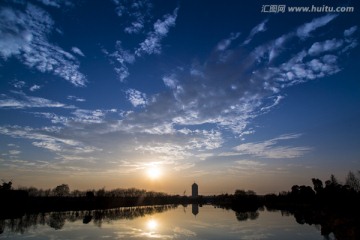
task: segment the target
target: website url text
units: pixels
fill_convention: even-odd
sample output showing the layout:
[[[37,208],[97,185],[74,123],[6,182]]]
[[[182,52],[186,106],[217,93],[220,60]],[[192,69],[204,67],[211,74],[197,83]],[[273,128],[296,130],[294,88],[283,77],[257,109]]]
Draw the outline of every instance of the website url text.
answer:
[[[311,7],[309,6],[295,6],[277,5],[262,5],[262,7],[261,12],[268,13],[283,13],[287,12],[302,13],[341,13],[354,12],[354,7],[349,6],[337,7],[329,6],[325,5],[319,6],[312,5]]]

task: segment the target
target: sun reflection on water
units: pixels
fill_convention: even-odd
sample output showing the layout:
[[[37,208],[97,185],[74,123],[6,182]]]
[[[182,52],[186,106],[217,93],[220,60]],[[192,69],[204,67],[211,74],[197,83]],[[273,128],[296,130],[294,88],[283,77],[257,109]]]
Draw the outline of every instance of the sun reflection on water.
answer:
[[[157,220],[153,219],[151,219],[147,221],[147,228],[152,231],[156,230],[158,228],[158,224]]]

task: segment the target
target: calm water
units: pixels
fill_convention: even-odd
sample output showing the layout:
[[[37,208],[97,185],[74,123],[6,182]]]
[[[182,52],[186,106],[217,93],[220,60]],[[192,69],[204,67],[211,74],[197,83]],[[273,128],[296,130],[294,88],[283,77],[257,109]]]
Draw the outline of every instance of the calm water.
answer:
[[[107,210],[93,211],[50,213],[24,216],[20,219],[6,220],[0,220],[0,230],[4,231],[0,235],[0,239],[148,239],[152,238],[157,239],[280,239],[323,239],[318,226],[298,224],[293,216],[284,214],[279,211],[271,212],[264,210],[252,212],[237,213],[231,210],[226,210],[207,205],[200,207],[193,205],[185,207],[181,206],[176,207],[164,206],[155,207],[125,208]],[[335,239],[331,236],[325,239]]]

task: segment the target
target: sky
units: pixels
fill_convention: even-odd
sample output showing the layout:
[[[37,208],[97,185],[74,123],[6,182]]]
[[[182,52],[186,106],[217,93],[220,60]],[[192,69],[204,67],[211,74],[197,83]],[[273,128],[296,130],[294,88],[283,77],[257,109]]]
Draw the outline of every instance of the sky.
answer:
[[[192,182],[197,182],[202,195],[232,193],[237,189],[250,189],[260,194],[288,191],[294,184],[311,186],[311,177],[327,180],[332,173],[342,182],[348,172],[360,170],[360,84],[358,70],[360,66],[359,38],[360,8],[358,1],[309,1],[259,1],[121,0],[68,1],[64,0],[1,0],[0,6],[0,177],[5,181],[12,181],[15,186],[34,186],[40,188],[52,188],[65,182],[71,189],[124,188],[133,187],[175,194],[190,194]],[[314,6],[353,7],[351,12],[290,12],[289,7],[301,7]]]

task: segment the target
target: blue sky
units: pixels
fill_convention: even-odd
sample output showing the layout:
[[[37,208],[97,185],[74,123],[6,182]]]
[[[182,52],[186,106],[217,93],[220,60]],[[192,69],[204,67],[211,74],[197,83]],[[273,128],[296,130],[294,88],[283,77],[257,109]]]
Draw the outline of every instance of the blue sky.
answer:
[[[117,0],[95,1],[12,1],[5,0],[0,3],[0,177],[13,181],[16,186],[33,186],[49,188],[66,182],[73,189],[135,187],[182,194],[195,181],[199,183],[201,194],[231,193],[237,188],[252,189],[259,193],[276,192],[289,189],[293,184],[310,184],[312,176],[326,180],[331,173],[343,179],[348,171],[360,169],[360,87],[358,70],[359,66],[359,12],[354,1],[282,1],[280,5],[291,6],[321,5],[354,7],[354,12],[322,13],[260,12],[268,1],[226,1],[149,1],[143,0],[125,1]],[[157,168],[161,175],[154,179],[146,173],[151,168]]]

